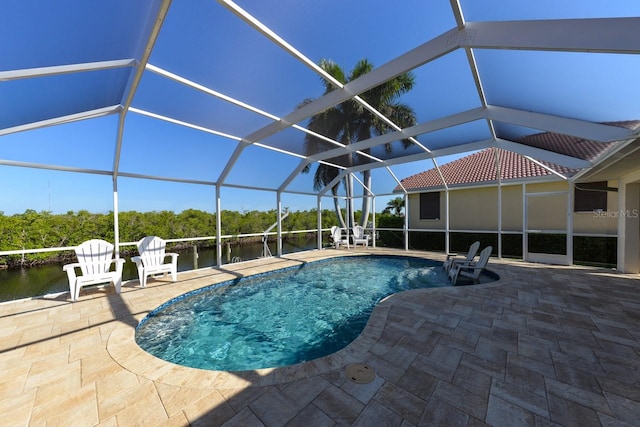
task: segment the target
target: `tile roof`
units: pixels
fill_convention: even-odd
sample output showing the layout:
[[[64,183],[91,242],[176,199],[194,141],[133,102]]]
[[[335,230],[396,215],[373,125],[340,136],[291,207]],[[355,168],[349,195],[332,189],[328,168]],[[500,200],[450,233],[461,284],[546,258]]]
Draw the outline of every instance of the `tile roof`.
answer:
[[[573,157],[589,161],[593,161],[610,148],[618,143],[618,141],[608,142],[602,142],[594,141],[572,136],[548,132],[529,135],[522,138],[517,141],[522,144]],[[640,120],[629,121],[607,122],[602,124],[636,130],[640,128]]]
[[[489,148],[440,166],[442,174],[448,185],[494,182],[497,180],[496,173],[496,161],[493,147]],[[518,179],[553,175],[550,171],[530,160],[516,153],[501,149],[497,149],[499,154],[500,163],[501,179],[506,180]],[[402,186],[408,190],[443,186],[442,180],[435,169],[431,169],[401,180]],[[397,185],[394,191],[400,191],[401,187]]]
[[[556,133],[544,132],[523,137],[518,142],[522,144],[589,161],[593,161],[619,142],[612,142],[604,143]],[[440,166],[442,174],[448,185],[453,185],[497,182],[494,148],[489,148]],[[501,176],[502,181],[549,176],[554,173],[519,154],[498,148]],[[401,180],[402,186],[408,190],[414,190],[432,187],[443,187],[443,181],[435,169],[431,169]],[[539,162],[547,167],[565,176],[575,174],[576,170],[547,162]],[[640,120],[631,121],[611,122],[605,124],[636,130],[640,128]],[[397,185],[393,192],[401,191],[401,187]]]

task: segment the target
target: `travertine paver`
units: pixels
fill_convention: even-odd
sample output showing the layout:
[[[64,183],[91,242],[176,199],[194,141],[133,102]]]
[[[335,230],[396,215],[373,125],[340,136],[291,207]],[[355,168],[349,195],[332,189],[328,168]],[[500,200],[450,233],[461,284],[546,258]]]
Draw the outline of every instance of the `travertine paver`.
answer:
[[[176,284],[163,279],[150,280],[147,289],[139,289],[136,282],[128,283],[119,296],[110,289],[83,291],[79,302],[69,303],[66,295],[0,304],[0,425],[15,426],[25,425],[282,426],[384,425],[389,426],[454,425],[539,426],[576,425],[638,425],[640,409],[640,277],[595,268],[550,266],[491,259],[490,268],[502,277],[498,282],[474,286],[409,291],[386,299],[378,305],[362,335],[351,344],[334,355],[286,368],[227,373],[179,367],[150,356],[135,345],[133,334],[136,324],[152,309],[172,297],[212,283],[331,256],[361,253],[404,252],[373,250],[314,251],[226,266],[223,270],[210,269],[181,273]],[[357,362],[366,363],[377,372],[373,382],[358,385],[345,379],[344,366]],[[441,253],[409,252],[416,256],[442,259]]]

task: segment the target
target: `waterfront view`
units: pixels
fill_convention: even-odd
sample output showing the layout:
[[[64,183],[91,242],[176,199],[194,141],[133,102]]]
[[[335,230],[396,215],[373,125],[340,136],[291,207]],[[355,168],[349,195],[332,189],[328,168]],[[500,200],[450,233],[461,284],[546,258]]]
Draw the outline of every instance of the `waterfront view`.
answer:
[[[68,292],[69,287],[66,273],[62,269],[63,264],[59,263],[0,270],[0,302],[9,301],[61,292]],[[199,248],[196,253],[192,248],[179,252],[178,263],[178,271],[187,271],[196,268],[212,267],[216,265],[216,253],[215,248]],[[227,258],[227,246],[224,247],[223,264],[235,260],[245,261],[262,257],[263,243],[250,243],[252,244],[231,246],[231,252]],[[283,241],[283,253],[291,253],[316,248],[315,239],[300,238]],[[123,281],[138,279],[135,265],[127,256],[123,271]],[[275,241],[270,241],[269,246],[272,253],[276,253]]]

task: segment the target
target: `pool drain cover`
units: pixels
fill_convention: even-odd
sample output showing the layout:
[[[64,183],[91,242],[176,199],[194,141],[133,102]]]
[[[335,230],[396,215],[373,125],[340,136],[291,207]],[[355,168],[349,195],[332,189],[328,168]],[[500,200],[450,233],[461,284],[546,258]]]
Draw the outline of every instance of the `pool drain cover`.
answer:
[[[365,364],[359,363],[354,363],[346,366],[345,371],[346,377],[351,381],[358,384],[366,384],[372,382],[375,377],[375,373],[373,369]]]

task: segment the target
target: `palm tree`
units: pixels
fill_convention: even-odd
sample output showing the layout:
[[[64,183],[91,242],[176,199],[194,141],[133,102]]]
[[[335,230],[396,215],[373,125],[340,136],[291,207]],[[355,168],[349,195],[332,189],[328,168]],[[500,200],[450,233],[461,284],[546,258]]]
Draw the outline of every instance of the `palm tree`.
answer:
[[[393,211],[395,216],[399,216],[402,214],[402,210],[404,207],[404,198],[402,197],[396,197],[396,198],[389,200],[386,207],[383,212],[389,212]]]
[[[307,127],[310,130],[346,145],[386,133],[391,129],[390,125],[372,113],[356,100],[350,99],[318,114],[311,118]],[[414,125],[416,121],[415,114],[409,106],[397,102],[399,97],[413,88],[414,78],[413,73],[404,73],[360,95],[361,98],[395,124],[403,128]],[[330,60],[324,59],[320,61],[319,66],[341,83],[345,84],[371,71],[374,67],[367,59],[360,59],[348,76],[337,64]],[[321,190],[338,176],[340,169],[324,164],[318,164],[314,177],[314,190]],[[370,194],[366,188],[371,188],[371,173],[367,169],[363,174],[363,200],[360,224],[365,226],[368,220],[370,209]],[[311,154],[333,147],[326,142],[308,133],[305,137],[305,150]],[[347,217],[351,225],[355,224],[352,201],[353,189],[351,178],[343,179],[348,202]],[[369,160],[358,154],[349,155],[331,159],[331,162],[347,167]],[[331,189],[334,198],[334,207],[339,221],[342,227],[347,227],[337,199],[338,185],[334,185]],[[323,79],[326,94],[334,90],[335,86]],[[306,99],[300,106],[306,105],[314,100]],[[384,150],[391,151],[391,144],[386,144]],[[302,172],[307,174],[310,170],[310,164]],[[403,145],[408,146],[410,142],[405,140]]]

